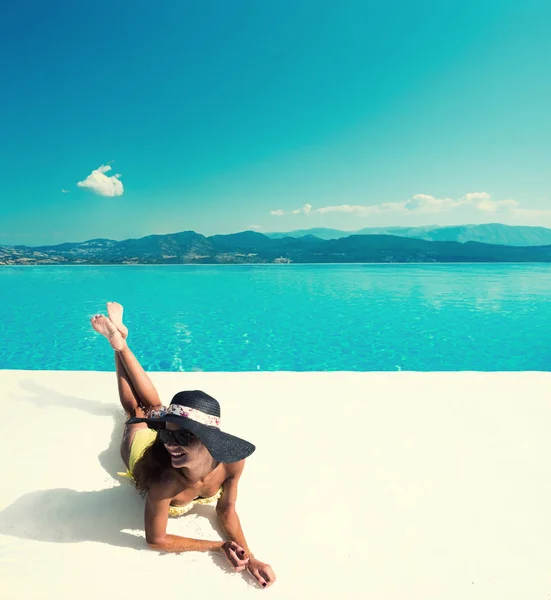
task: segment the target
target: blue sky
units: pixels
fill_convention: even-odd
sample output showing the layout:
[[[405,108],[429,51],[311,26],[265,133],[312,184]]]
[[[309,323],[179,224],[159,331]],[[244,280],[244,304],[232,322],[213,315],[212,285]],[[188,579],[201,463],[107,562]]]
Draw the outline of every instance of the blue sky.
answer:
[[[374,2],[356,0],[172,1],[159,2],[32,2],[10,3],[0,24],[0,57],[4,83],[0,100],[1,178],[0,244],[49,244],[103,237],[118,239],[193,229],[206,235],[254,229],[261,232],[325,226],[351,230],[370,226],[477,223],[498,223],[551,226],[551,79],[549,75],[551,3],[542,0]]]

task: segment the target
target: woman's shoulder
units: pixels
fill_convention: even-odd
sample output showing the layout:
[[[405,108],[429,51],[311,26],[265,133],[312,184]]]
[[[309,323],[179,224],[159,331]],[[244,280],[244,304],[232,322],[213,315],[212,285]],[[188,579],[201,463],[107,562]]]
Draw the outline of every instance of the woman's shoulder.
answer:
[[[244,470],[246,459],[237,462],[231,463],[224,463],[225,473],[225,479],[235,478],[239,478]]]
[[[153,480],[151,481],[150,490],[154,489],[156,493],[167,494],[174,494],[181,490],[182,484],[182,480],[173,468],[166,468]]]

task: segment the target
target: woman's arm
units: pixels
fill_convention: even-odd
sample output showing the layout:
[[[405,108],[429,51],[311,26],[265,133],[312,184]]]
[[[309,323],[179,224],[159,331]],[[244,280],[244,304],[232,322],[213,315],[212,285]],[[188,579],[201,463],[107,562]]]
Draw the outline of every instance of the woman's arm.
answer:
[[[224,483],[224,490],[222,496],[218,502],[216,509],[223,527],[230,540],[232,540],[245,550],[243,551],[238,551],[237,556],[243,561],[248,559],[247,568],[260,585],[264,587],[268,587],[275,582],[276,578],[271,566],[256,559],[247,544],[235,506],[236,504],[239,480],[243,471],[245,460],[231,464],[231,471],[229,476]]]
[[[175,494],[174,479],[167,477],[150,488],[148,492],[145,504],[145,530],[146,542],[151,549],[168,552],[200,551],[221,550],[225,542],[202,540],[167,534],[166,531],[170,503]]]
[[[238,483],[244,468],[245,459],[236,463],[229,464],[230,470],[230,474],[223,484],[223,494],[217,503],[216,510],[223,528],[229,539],[234,541],[245,550],[249,557],[254,557],[248,546],[235,508],[238,490]]]

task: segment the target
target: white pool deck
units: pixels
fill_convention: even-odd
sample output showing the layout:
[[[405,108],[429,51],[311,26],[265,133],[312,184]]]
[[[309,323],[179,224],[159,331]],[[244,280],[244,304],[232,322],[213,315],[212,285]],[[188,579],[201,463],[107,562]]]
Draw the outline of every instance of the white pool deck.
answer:
[[[3,410],[0,422],[2,461],[0,492],[0,598],[5,599],[73,599],[182,597],[235,599],[263,595],[273,598],[300,599],[535,600],[551,598],[551,373],[344,373],[150,373],[165,403],[180,389],[203,389],[222,403],[222,429],[256,443],[257,451],[248,459],[241,483],[237,507],[248,543],[258,558],[272,565],[279,580],[267,591],[258,587],[249,575],[230,572],[223,557],[210,553],[161,554],[146,548],[143,529],[143,501],[130,484],[115,474],[124,468],[118,451],[124,416],[119,404],[113,372],[0,371]],[[198,507],[184,517],[169,520],[169,533],[205,539],[221,539],[212,507]]]

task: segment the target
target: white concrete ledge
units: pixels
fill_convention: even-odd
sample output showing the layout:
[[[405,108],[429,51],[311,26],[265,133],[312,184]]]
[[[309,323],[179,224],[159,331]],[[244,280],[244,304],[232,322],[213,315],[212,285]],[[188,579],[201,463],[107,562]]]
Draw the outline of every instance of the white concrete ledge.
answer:
[[[78,598],[156,598],[163,594],[208,598],[242,598],[250,594],[267,594],[273,598],[322,600],[348,598],[442,600],[545,599],[551,594],[551,435],[551,373],[347,373],[151,373],[165,403],[180,389],[204,389],[222,403],[222,428],[257,444],[257,451],[247,462],[237,507],[251,549],[274,568],[279,579],[270,590],[259,590],[248,576],[229,572],[222,557],[199,553],[159,554],[146,548],[143,532],[143,502],[130,483],[115,476],[123,467],[118,450],[124,417],[118,401],[114,372],[0,371],[2,476],[0,487],[0,579],[3,599]],[[212,507],[200,507],[182,518],[169,520],[169,532],[191,537],[219,539]]]

